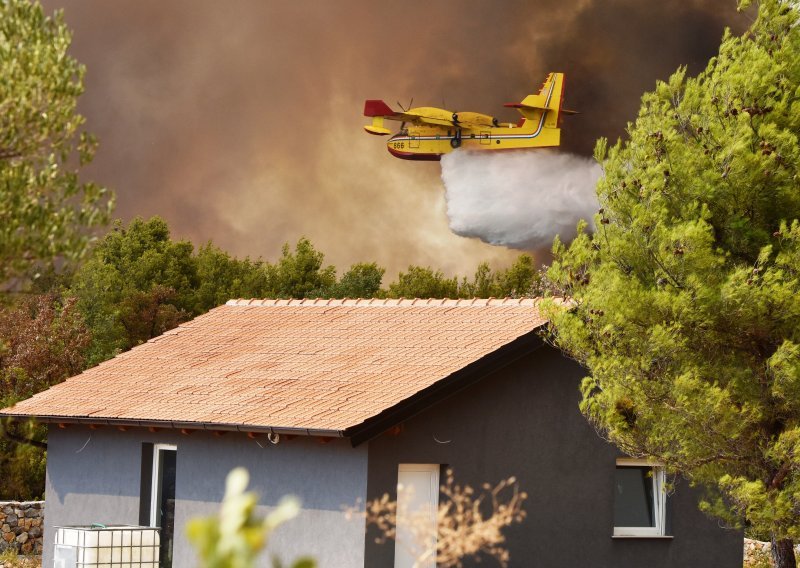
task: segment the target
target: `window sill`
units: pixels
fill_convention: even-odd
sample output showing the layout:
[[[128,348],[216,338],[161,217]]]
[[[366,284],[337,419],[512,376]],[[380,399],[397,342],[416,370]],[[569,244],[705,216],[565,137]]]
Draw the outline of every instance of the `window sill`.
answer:
[[[671,535],[612,535],[612,539],[663,539],[670,540],[675,537]]]

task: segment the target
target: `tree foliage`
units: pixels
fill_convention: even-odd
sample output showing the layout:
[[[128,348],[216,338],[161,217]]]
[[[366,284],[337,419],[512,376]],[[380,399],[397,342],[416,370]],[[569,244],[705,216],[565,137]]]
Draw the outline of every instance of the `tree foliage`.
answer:
[[[380,294],[382,280],[386,270],[373,262],[371,263],[357,263],[351,266],[349,270],[343,274],[341,278],[332,288],[330,292],[330,297],[341,298],[371,298]]]
[[[191,318],[197,303],[198,273],[197,259],[193,255],[193,245],[187,241],[172,241],[167,223],[155,216],[148,221],[136,218],[126,228],[119,222],[97,245],[91,257],[75,274],[69,293],[78,297],[78,305],[92,331],[93,341],[90,353],[90,363],[95,364],[160,334]]]
[[[446,278],[441,271],[435,271],[429,267],[410,266],[406,272],[400,272],[397,281],[390,284],[388,290],[388,296],[394,298],[458,298],[458,281],[456,277]]]
[[[189,241],[172,239],[168,224],[162,219],[155,217],[148,220],[136,218],[126,226],[119,222],[96,245],[90,257],[73,276],[65,293],[78,298],[78,306],[92,332],[89,364],[96,364],[162,333],[233,298],[446,298],[526,296],[540,294],[543,284],[531,256],[523,254],[508,269],[492,270],[486,262],[479,266],[472,280],[449,277],[428,267],[411,266],[384,290],[381,285],[386,270],[375,263],[355,263],[337,279],[336,267],[324,263],[324,255],[306,238],[300,238],[293,248],[285,243],[280,257],[273,263],[263,260],[237,259],[209,242],[196,251]],[[54,278],[56,285],[64,279]]]
[[[106,222],[111,205],[106,190],[92,183],[83,183],[77,178],[80,168],[91,161],[96,144],[93,138],[81,130],[85,119],[76,112],[77,99],[83,91],[84,67],[67,54],[72,38],[60,12],[46,18],[39,3],[26,0],[7,0],[0,3],[0,147],[0,285],[20,287],[19,279],[36,275],[31,272],[57,262],[78,260],[84,253],[90,238],[90,229]]]
[[[479,264],[472,279],[445,276],[441,270],[434,271],[431,267],[409,266],[408,272],[400,272],[397,280],[388,286],[388,290],[380,295],[392,298],[477,298],[531,297],[541,295],[548,285],[544,280],[540,271],[535,267],[533,258],[527,254],[521,254],[510,267],[500,270],[492,270],[488,263],[484,262]]]
[[[294,298],[323,297],[336,282],[336,269],[332,266],[324,266],[324,254],[316,250],[308,239],[302,237],[297,243],[293,252],[287,242],[283,247],[281,256],[275,265],[267,265],[267,272],[269,279],[270,296]]]
[[[91,338],[73,298],[63,301],[51,295],[28,298],[15,308],[0,311],[0,404],[8,406],[82,371],[85,364],[85,352]]]
[[[268,277],[262,261],[253,261],[248,258],[238,260],[209,242],[198,250],[196,258],[199,284],[196,290],[196,296],[193,312],[202,313],[233,298],[248,298],[259,297],[268,287]]]
[[[84,354],[89,344],[89,333],[73,300],[62,301],[53,295],[29,298],[14,308],[0,309],[0,407],[6,407],[82,371],[85,363]],[[45,435],[44,428],[33,423],[15,422],[4,420],[0,427],[3,437],[0,441],[0,494],[5,498],[23,499],[44,495],[45,456],[42,441]],[[35,444],[21,443],[33,440]]]
[[[239,467],[231,471],[226,478],[226,488],[219,514],[211,517],[191,519],[187,525],[187,535],[197,550],[202,568],[255,568],[259,555],[267,545],[271,533],[282,524],[295,518],[300,512],[300,503],[295,497],[284,497],[266,517],[260,519],[256,514],[258,496],[253,492],[246,491],[250,476],[246,469]],[[313,559],[307,557],[296,560],[290,568],[315,568],[317,564]],[[285,565],[275,556],[272,562],[273,568],[280,568]]]
[[[754,27],[741,38],[726,33],[719,54],[697,78],[688,78],[684,68],[643,96],[639,117],[628,129],[628,139],[610,147],[601,139],[595,152],[606,173],[596,189],[601,206],[595,235],[583,233],[568,248],[557,242],[550,276],[570,300],[566,307],[553,310],[558,343],[587,367],[591,376],[584,380],[582,409],[625,453],[656,458],[711,490],[704,509],[733,523],[743,518],[757,534],[770,535],[784,550],[800,537],[800,225],[800,32],[797,5],[779,0],[762,0]]]

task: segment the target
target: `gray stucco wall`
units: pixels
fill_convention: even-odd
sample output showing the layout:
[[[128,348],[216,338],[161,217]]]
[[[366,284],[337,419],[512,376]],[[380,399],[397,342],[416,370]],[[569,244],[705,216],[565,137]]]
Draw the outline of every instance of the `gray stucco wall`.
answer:
[[[235,432],[217,438],[203,431],[184,436],[174,431],[149,432],[143,429],[134,429],[124,432],[111,428],[92,429],[71,425],[63,430],[51,426],[48,442],[44,568],[52,567],[53,526],[89,524],[93,522],[108,524],[138,524],[139,508],[141,444],[145,442],[177,444],[175,568],[189,568],[197,565],[194,553],[183,533],[187,518],[216,514],[223,494],[225,477],[232,467],[245,466],[251,473],[251,488],[261,495],[259,514],[264,514],[286,494],[298,495],[303,503],[302,515],[277,530],[270,542],[270,553],[277,553],[286,561],[305,554],[315,555],[321,568],[363,567],[364,535],[363,521],[346,520],[342,508],[364,500],[367,474],[367,447],[352,448],[346,440],[336,440],[322,446],[315,440],[299,437],[272,445],[262,439],[257,442]]]
[[[742,535],[740,531],[724,530],[697,510],[696,494],[684,481],[668,501],[668,530],[674,539],[613,539],[613,496],[616,450],[599,437],[578,410],[579,382],[585,371],[550,347],[546,347],[406,421],[399,435],[385,434],[369,442],[369,499],[396,493],[398,463],[437,463],[452,466],[457,481],[479,489],[485,481],[494,484],[514,474],[529,496],[526,505],[527,520],[506,530],[512,566],[531,567],[654,568],[733,567],[742,565]],[[366,566],[393,566],[393,542],[381,545],[374,544],[374,531],[367,532]],[[478,566],[495,565],[487,561]]]

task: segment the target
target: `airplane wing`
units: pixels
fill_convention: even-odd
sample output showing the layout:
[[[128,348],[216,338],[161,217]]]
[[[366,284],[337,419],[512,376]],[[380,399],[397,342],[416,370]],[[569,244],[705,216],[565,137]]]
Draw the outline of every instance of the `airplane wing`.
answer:
[[[453,123],[459,127],[475,130],[490,128],[499,126],[498,120],[494,117],[485,114],[473,112],[458,112],[452,114]]]
[[[417,124],[425,124],[441,126],[454,126],[453,113],[449,111],[432,107],[422,107],[410,109],[407,111],[401,112],[393,111],[383,100],[367,100],[365,103],[364,116],[373,118],[373,124],[377,129],[376,119],[380,120],[385,119],[412,123]]]
[[[384,119],[392,120],[396,121],[416,123],[421,117],[417,114],[413,114],[406,112],[397,112],[393,110],[382,100],[365,100],[364,116],[372,118],[372,124],[364,126],[365,131],[371,134],[384,136],[392,133],[384,125]]]
[[[454,112],[444,109],[432,107],[420,107],[401,112],[394,111],[382,100],[367,100],[365,103],[364,116],[373,118],[373,125],[364,127],[369,133],[383,135],[390,133],[383,125],[384,119],[406,122],[417,125],[424,124],[449,128],[453,127],[471,129],[490,128],[498,125],[497,120],[491,116],[473,112]]]
[[[391,120],[411,122],[418,116],[416,115],[412,115],[405,112],[397,112],[393,110],[382,100],[365,100],[364,116],[373,118],[378,117]]]

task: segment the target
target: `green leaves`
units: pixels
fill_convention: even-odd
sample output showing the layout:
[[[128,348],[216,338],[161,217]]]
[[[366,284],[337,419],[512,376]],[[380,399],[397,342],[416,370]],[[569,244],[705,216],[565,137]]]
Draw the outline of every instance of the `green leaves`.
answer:
[[[569,247],[554,243],[555,259],[547,274],[571,301],[567,306],[551,305],[558,343],[586,366],[591,376],[584,381],[582,411],[627,453],[658,458],[670,468],[712,489],[705,509],[730,519],[745,517],[755,531],[780,538],[800,536],[800,462],[794,441],[800,422],[800,149],[800,17],[796,5],[779,0],[761,1],[758,20],[744,37],[725,36],[718,55],[698,77],[687,77],[683,68],[643,97],[639,117],[629,126],[628,139],[611,146],[603,139],[595,147],[605,174],[596,187],[600,204],[595,234],[582,233]]]
[[[11,0],[0,3],[0,284],[20,286],[20,281],[37,277],[37,270],[60,263],[77,261],[85,254],[94,228],[106,223],[114,201],[105,189],[79,180],[79,168],[91,161],[96,143],[93,137],[81,131],[85,119],[76,111],[78,97],[82,94],[85,68],[67,54],[72,37],[60,13],[45,18],[41,5],[23,0]]]
[[[188,537],[194,544],[199,554],[202,568],[253,568],[259,555],[265,547],[270,534],[282,524],[296,517],[300,511],[299,501],[292,497],[285,497],[264,519],[259,519],[255,513],[258,498],[255,493],[245,491],[249,482],[249,474],[246,469],[240,467],[232,470],[227,476],[225,493],[219,515],[215,517],[196,519],[191,520],[187,526]],[[313,560],[305,558],[293,563],[292,568],[313,568],[317,565]],[[272,565],[277,568],[283,565],[276,558]]]
[[[307,238],[300,238],[293,248],[285,243],[281,255],[274,263],[263,260],[237,259],[209,242],[196,251],[190,242],[172,239],[167,223],[158,216],[147,220],[136,218],[126,226],[117,221],[109,232],[97,243],[91,256],[73,276],[68,292],[75,296],[93,336],[88,363],[96,364],[162,333],[233,298],[362,298],[385,297],[427,298],[516,297],[537,295],[546,285],[531,256],[522,253],[508,269],[493,270],[485,263],[479,265],[472,280],[449,277],[428,267],[411,266],[384,290],[381,285],[386,270],[375,263],[355,263],[338,278],[335,266],[325,265],[324,256]]]

